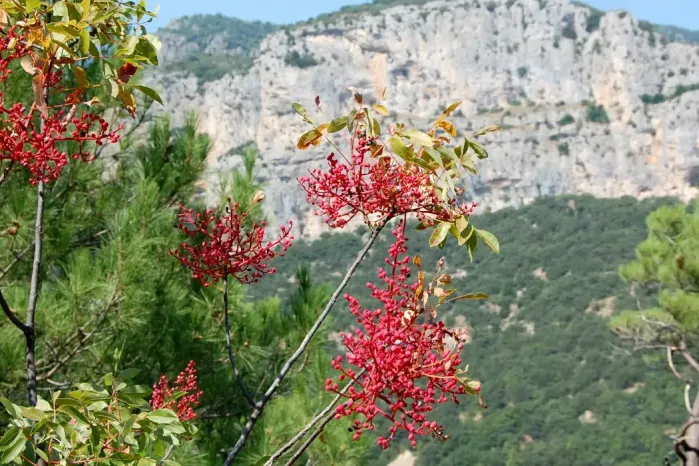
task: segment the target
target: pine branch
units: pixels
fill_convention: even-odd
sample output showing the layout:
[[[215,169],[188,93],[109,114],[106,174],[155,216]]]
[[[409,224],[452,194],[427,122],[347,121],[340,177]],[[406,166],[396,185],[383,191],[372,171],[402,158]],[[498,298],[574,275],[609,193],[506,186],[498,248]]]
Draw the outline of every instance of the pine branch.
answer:
[[[40,380],[45,380],[49,379],[74,358],[85,351],[86,351],[95,345],[85,346],[88,341],[95,336],[107,319],[114,306],[122,300],[117,297],[118,291],[118,282],[108,303],[98,317],[96,323],[91,332],[85,334],[79,331],[74,335],[82,336],[74,347],[69,351],[67,355],[59,359],[55,363],[50,369],[46,369],[42,368],[41,372],[47,371],[36,379]]]
[[[349,268],[342,281],[331,297],[325,308],[294,353],[285,363],[278,375],[269,387],[253,411],[240,436],[236,444],[228,455],[224,463],[225,466],[231,466],[233,461],[240,452],[251,433],[256,423],[263,413],[265,407],[272,397],[290,370],[292,366],[301,356],[307,348],[311,340],[317,332],[327,317],[354,273],[375,242],[385,224],[385,221],[374,230],[366,244]]]
[[[234,375],[241,390],[248,403],[251,407],[256,408],[257,404],[247,389],[242,376],[235,362],[235,356],[232,348],[230,332],[228,288],[228,274],[224,278],[224,317],[226,340],[226,344],[228,355]]]

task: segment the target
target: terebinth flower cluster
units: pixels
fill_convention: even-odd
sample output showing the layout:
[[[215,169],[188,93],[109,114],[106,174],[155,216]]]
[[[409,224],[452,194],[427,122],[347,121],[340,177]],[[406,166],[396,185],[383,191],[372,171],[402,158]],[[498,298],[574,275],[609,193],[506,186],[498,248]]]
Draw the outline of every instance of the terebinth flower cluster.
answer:
[[[166,375],[162,374],[157,384],[154,385],[150,403],[153,409],[159,409],[164,408],[174,410],[181,421],[190,421],[196,418],[196,414],[194,410],[204,392],[199,389],[198,385],[196,365],[195,361],[190,361],[186,367],[177,377],[172,386],[170,381]],[[179,392],[185,393],[177,399],[174,395]]]
[[[208,209],[201,213],[181,206],[178,228],[194,240],[194,244],[184,243],[170,253],[193,272],[193,277],[198,280],[206,287],[229,275],[241,283],[247,284],[259,281],[264,275],[274,273],[276,269],[269,265],[269,261],[279,255],[283,255],[291,245],[293,238],[291,231],[292,223],[280,227],[281,234],[277,239],[265,242],[265,222],[246,226],[247,213],[240,211],[239,206],[230,200],[224,214],[218,218],[212,209]]]
[[[315,214],[325,216],[327,224],[333,228],[341,228],[358,216],[363,216],[365,223],[379,225],[390,219],[408,214],[414,214],[422,221],[433,222],[437,220],[450,221],[461,215],[470,215],[476,204],[457,205],[455,200],[441,200],[436,191],[430,173],[413,164],[403,163],[391,155],[382,155],[376,159],[372,158],[372,146],[378,144],[377,139],[366,135],[365,129],[360,126],[355,133],[351,160],[339,160],[334,152],[327,157],[329,166],[326,171],[319,169],[311,170],[309,176],[300,177],[298,181],[307,195],[308,202],[318,208]]]
[[[378,437],[378,445],[385,449],[400,430],[407,432],[411,445],[415,447],[417,435],[428,435],[444,439],[442,426],[430,417],[435,405],[448,402],[459,403],[459,396],[480,391],[478,386],[470,390],[460,377],[461,351],[463,347],[463,335],[446,327],[444,322],[436,320],[436,315],[425,308],[423,273],[418,281],[407,283],[411,276],[410,257],[406,255],[405,223],[401,222],[392,232],[396,242],[390,246],[387,267],[378,269],[378,277],[383,285],[367,284],[373,298],[381,302],[377,309],[364,308],[357,299],[348,295],[344,296],[359,326],[354,332],[342,334],[341,338],[348,351],[346,358],[339,356],[331,363],[340,374],[337,380],[327,379],[326,390],[339,393],[341,383],[350,379],[356,381],[346,394],[346,401],[337,406],[335,419],[358,414],[364,419],[354,421],[353,438],[358,439],[364,430],[373,430],[376,417],[381,416],[393,422],[386,436]]]
[[[121,126],[112,131],[107,121],[95,114],[78,112],[79,99],[81,92],[71,94],[64,105],[71,108],[66,112],[59,107],[50,107],[42,102],[43,98],[36,99],[29,108],[21,103],[8,104],[4,99],[4,95],[0,91],[0,162],[7,162],[5,170],[9,170],[14,164],[27,168],[31,174],[30,181],[33,185],[39,182],[49,182],[59,177],[70,158],[87,162],[93,161],[95,155],[86,149],[87,142],[100,146],[106,143],[117,143]],[[0,82],[5,82],[11,72],[10,63],[22,60],[33,60],[31,51],[26,45],[26,39],[17,27],[13,26],[8,30],[6,35],[0,36]],[[50,63],[35,69],[34,83],[39,83],[37,92],[61,91],[62,72]],[[67,149],[70,142],[74,143],[70,155]]]

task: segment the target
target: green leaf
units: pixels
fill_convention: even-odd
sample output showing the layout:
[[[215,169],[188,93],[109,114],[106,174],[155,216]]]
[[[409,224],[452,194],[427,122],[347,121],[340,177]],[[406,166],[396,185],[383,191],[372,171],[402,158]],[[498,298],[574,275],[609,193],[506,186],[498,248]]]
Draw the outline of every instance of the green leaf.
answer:
[[[26,13],[30,13],[39,8],[40,4],[41,4],[40,0],[26,0]]]
[[[403,160],[412,162],[416,160],[416,156],[412,149],[408,148],[402,141],[398,136],[395,135],[389,138],[388,143],[389,148],[398,156],[402,158]]]
[[[62,406],[57,409],[57,411],[64,413],[68,415],[75,420],[82,422],[84,424],[90,424],[88,418],[75,407],[65,405],[67,406]]]
[[[16,435],[12,443],[8,447],[2,454],[0,458],[0,464],[7,464],[14,461],[21,453],[25,448],[26,444],[26,440],[24,436],[22,431],[20,430]]]
[[[53,409],[50,403],[49,404],[46,400],[39,396],[38,398],[37,396],[37,403],[36,408],[43,411],[52,411]]]
[[[157,464],[158,463],[154,460],[150,458],[142,458],[138,461],[137,466],[156,466]]]
[[[45,412],[33,407],[21,407],[23,417],[35,421],[40,421],[46,416]]]
[[[472,135],[475,137],[481,136],[488,133],[493,132],[500,130],[500,127],[496,125],[489,125],[482,128]]]
[[[11,447],[18,435],[23,436],[22,430],[18,427],[13,425],[7,431],[0,440],[0,451],[4,451]]]
[[[178,417],[173,411],[166,409],[159,409],[146,414],[146,418],[158,424],[171,424],[178,421]]]
[[[91,42],[89,32],[87,29],[82,29],[80,32],[80,50],[82,55],[85,56],[89,53],[90,49]]]
[[[451,223],[440,223],[435,229],[430,237],[429,242],[430,247],[434,247],[440,245],[446,238],[449,233],[451,227]]]
[[[469,146],[473,149],[479,159],[483,159],[488,158],[488,154],[486,150],[481,144],[476,141],[469,140],[468,142]]]
[[[471,293],[459,296],[458,296],[445,301],[445,303],[453,301],[466,300],[481,300],[488,299],[488,295],[484,293]]]
[[[455,223],[455,227],[456,227],[458,232],[461,233],[465,231],[469,224],[469,220],[466,216],[461,216],[456,219]]]
[[[434,160],[439,166],[439,167],[444,168],[444,166],[442,158],[440,153],[436,150],[432,148],[425,148],[425,153],[427,153],[433,161]]]
[[[334,133],[340,131],[346,127],[347,125],[347,116],[342,116],[344,117],[339,117],[332,120],[329,124],[328,129],[327,128],[328,133]]]
[[[292,108],[293,108],[295,112],[304,117],[307,117],[307,112],[306,108],[302,105],[298,103],[292,103]]]
[[[82,0],[81,4],[82,10],[82,15],[83,19],[85,19],[89,16],[91,4],[91,0]]]
[[[473,234],[474,230],[476,229],[469,225],[470,235],[466,243],[466,244],[469,256],[470,262],[473,262],[473,254],[477,248],[478,242],[477,240],[478,236]]]
[[[426,147],[433,147],[434,141],[432,137],[427,134],[416,129],[407,129],[400,132],[400,135],[410,139],[410,141],[421,146]]]
[[[126,36],[126,39],[120,44],[121,48],[116,52],[115,56],[128,56],[133,54],[136,47],[140,39],[139,37],[134,35]]]
[[[131,434],[134,424],[135,423],[137,419],[137,415],[136,414],[132,414],[125,422],[119,435],[120,437],[120,442],[124,443],[124,438]]]
[[[349,133],[352,134],[354,129],[354,126],[356,122],[355,118],[357,114],[357,110],[351,110],[347,117],[347,128]]]
[[[158,51],[160,44],[156,37],[149,34],[141,37],[136,47],[134,52],[141,56],[146,57],[151,64],[156,66],[159,64],[158,55]]]
[[[482,230],[476,229],[476,233],[481,239],[490,249],[496,253],[499,253],[499,243],[496,237],[492,233]]]
[[[68,11],[64,1],[60,1],[56,3],[53,6],[52,12],[55,17],[66,18],[68,17]]]
[[[22,417],[21,408],[17,405],[14,404],[6,398],[0,396],[0,401],[3,405],[7,411],[13,418],[18,419]]]
[[[157,91],[149,87],[140,85],[132,85],[128,86],[138,90],[155,101],[163,105],[163,101]],[[119,374],[119,378],[124,379],[123,372]],[[129,370],[128,368],[124,373]],[[134,376],[128,377],[130,378]],[[138,369],[133,369],[136,370]]]

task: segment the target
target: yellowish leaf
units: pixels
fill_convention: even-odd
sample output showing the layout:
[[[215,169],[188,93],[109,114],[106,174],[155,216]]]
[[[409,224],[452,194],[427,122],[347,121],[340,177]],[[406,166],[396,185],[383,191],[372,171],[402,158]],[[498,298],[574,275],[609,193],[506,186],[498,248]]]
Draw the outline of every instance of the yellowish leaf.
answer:
[[[455,137],[457,133],[456,129],[452,123],[448,121],[444,120],[440,120],[437,122],[437,126],[441,128],[450,135]]]
[[[442,116],[445,117],[449,116],[452,112],[458,108],[462,102],[463,101],[457,101],[449,106],[443,113]]]
[[[390,114],[389,113],[388,109],[384,106],[380,104],[376,104],[371,107],[376,111],[376,112],[384,116],[388,116]]]

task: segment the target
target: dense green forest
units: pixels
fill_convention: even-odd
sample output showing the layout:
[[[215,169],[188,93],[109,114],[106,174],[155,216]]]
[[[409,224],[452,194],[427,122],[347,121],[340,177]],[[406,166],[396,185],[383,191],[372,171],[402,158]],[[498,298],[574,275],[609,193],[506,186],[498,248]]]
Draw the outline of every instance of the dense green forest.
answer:
[[[485,304],[458,304],[448,311],[451,319],[465,319],[472,328],[473,342],[466,346],[466,362],[470,364],[475,377],[481,380],[488,409],[483,411],[473,399],[443,412],[449,440],[444,443],[429,441],[418,446],[419,465],[462,466],[466,457],[471,465],[660,465],[673,448],[668,432],[675,432],[686,416],[682,403],[682,385],[668,373],[663,359],[650,354],[643,358],[627,355],[607,325],[608,313],[637,308],[636,300],[618,275],[618,267],[634,257],[634,248],[646,236],[645,217],[656,208],[676,201],[668,199],[601,199],[569,196],[539,199],[533,205],[478,216],[478,223],[498,236],[502,247],[500,256],[478,251],[472,265],[466,252],[447,246],[443,252],[414,239],[411,246],[426,264],[435,264],[442,254],[447,258],[447,267],[460,291],[489,293],[491,299]],[[295,244],[273,278],[251,290],[259,297],[285,292],[295,286],[289,281],[297,264],[311,264],[315,277],[335,277],[351,259],[345,252],[358,249],[362,242],[360,234],[324,235],[318,242]],[[372,306],[363,283],[373,279],[387,245],[387,234],[350,285],[350,292]],[[372,452],[367,464],[381,466],[401,451],[398,446],[386,453]],[[338,330],[352,325],[347,312],[337,309],[335,323]],[[642,302],[652,302],[653,296],[637,296]]]

